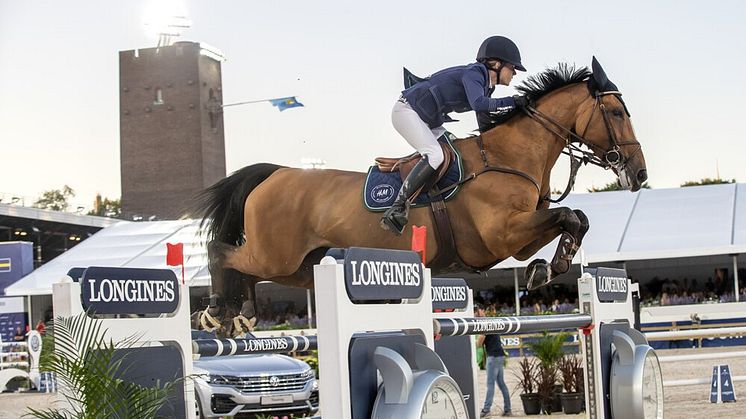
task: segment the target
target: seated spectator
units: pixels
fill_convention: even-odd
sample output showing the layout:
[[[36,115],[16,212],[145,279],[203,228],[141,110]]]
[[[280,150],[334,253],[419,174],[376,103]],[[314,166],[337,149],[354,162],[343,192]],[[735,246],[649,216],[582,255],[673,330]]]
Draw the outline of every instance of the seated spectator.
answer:
[[[26,335],[25,333],[19,325],[16,329],[14,337],[14,341],[25,341],[26,337]]]

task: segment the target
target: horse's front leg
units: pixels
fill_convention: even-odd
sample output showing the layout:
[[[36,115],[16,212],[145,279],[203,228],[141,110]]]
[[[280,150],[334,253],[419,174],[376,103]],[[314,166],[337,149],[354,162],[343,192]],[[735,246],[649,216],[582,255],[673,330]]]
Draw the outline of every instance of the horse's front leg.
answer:
[[[549,283],[553,277],[565,273],[569,270],[573,258],[582,242],[583,238],[589,227],[588,219],[581,210],[572,210],[566,207],[560,207],[551,209],[543,209],[530,213],[522,213],[514,215],[511,219],[508,228],[508,242],[520,249],[513,256],[520,260],[524,260],[534,254],[560,234],[562,235],[551,264],[542,259],[537,259],[531,262],[525,271],[529,289]]]

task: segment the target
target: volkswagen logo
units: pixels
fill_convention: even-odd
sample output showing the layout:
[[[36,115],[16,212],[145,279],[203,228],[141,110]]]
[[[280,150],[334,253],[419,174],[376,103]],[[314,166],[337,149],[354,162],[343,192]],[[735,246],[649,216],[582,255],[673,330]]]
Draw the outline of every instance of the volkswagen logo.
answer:
[[[278,377],[276,376],[271,376],[269,380],[269,384],[273,387],[277,387],[278,386],[280,381]]]

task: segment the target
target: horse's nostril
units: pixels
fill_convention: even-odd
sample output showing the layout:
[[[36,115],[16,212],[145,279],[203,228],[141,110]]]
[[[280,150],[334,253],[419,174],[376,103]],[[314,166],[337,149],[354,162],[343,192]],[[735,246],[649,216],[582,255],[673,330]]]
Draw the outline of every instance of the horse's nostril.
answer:
[[[646,181],[647,179],[647,173],[646,169],[642,169],[638,171],[637,178],[640,183],[642,183]]]

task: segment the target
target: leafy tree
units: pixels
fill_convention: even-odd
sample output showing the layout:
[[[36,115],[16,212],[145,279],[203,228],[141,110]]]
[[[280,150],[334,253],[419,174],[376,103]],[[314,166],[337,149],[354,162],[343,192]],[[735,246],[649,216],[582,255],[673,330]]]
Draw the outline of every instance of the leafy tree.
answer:
[[[33,207],[57,211],[66,211],[69,207],[69,199],[75,196],[75,193],[73,189],[65,184],[62,190],[56,189],[43,192],[41,196],[34,202]]]
[[[593,187],[586,190],[591,193],[598,192],[624,190],[618,181],[614,181],[605,185],[601,187]],[[645,189],[650,189],[649,183],[645,182],[641,187]]]
[[[683,187],[696,186],[706,185],[721,184],[725,184],[736,183],[736,179],[723,179],[719,178],[704,178],[698,181],[687,181],[679,186]]]
[[[94,204],[94,208],[88,212],[88,215],[102,216],[116,218],[121,218],[121,199],[112,199],[104,198],[99,194],[97,194]]]

